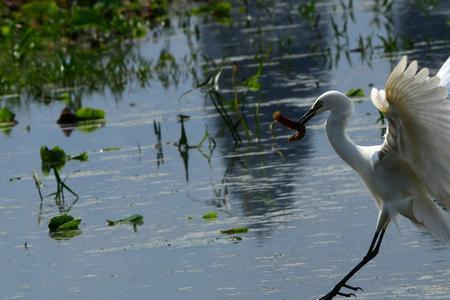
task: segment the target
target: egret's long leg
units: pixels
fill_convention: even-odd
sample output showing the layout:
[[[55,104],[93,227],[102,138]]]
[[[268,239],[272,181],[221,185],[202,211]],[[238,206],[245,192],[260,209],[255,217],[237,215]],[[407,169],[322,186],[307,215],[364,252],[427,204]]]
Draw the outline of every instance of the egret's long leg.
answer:
[[[343,288],[348,288],[355,291],[362,289],[358,287],[353,287],[346,284],[347,281],[378,254],[381,244],[383,238],[385,233],[386,227],[384,227],[380,230],[375,232],[373,239],[367,253],[359,263],[340,281],[336,285],[329,293],[319,299],[320,300],[330,300],[334,298],[334,297],[338,295],[346,297],[356,296],[352,293],[343,293],[339,291]]]

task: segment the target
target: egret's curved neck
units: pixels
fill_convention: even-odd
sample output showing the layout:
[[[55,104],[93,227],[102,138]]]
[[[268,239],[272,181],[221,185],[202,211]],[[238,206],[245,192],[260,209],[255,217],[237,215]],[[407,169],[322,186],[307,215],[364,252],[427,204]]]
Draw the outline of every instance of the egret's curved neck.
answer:
[[[350,140],[345,131],[348,121],[351,115],[351,110],[345,111],[334,111],[332,110],[325,125],[326,130],[329,141],[332,146],[338,155],[348,164],[354,169],[358,172],[362,171],[362,167],[365,166],[365,160],[359,147],[354,142]]]

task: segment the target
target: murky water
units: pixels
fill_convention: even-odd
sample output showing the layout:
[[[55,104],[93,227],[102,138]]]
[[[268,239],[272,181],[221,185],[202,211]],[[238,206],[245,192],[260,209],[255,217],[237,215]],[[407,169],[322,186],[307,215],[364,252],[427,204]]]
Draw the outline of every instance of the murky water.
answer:
[[[273,111],[280,110],[293,117],[300,115],[318,94],[330,89],[363,88],[368,95],[370,84],[383,85],[389,72],[402,53],[384,55],[382,49],[375,47],[371,58],[362,59],[359,52],[341,53],[337,62],[334,35],[329,25],[329,17],[333,13],[339,27],[343,26],[342,9],[339,5],[333,10],[333,2],[320,1],[316,4],[323,14],[316,28],[299,18],[295,1],[283,1],[270,5],[271,15],[250,5],[254,22],[248,27],[239,22],[228,28],[195,19],[200,29],[200,37],[193,45],[211,59],[236,62],[244,75],[252,75],[259,66],[253,57],[257,48],[272,46],[272,59],[264,65],[261,91],[250,95],[250,100],[258,98],[261,105],[261,140],[248,142],[235,146],[222,120],[201,91],[195,90],[180,99],[182,94],[192,88],[192,77],[187,72],[177,84],[165,87],[155,79],[146,89],[130,83],[119,97],[110,91],[85,96],[83,104],[106,110],[107,121],[104,127],[88,133],[75,130],[67,137],[55,123],[64,103],[54,102],[47,105],[34,101],[8,102],[13,108],[20,123],[9,133],[0,135],[0,191],[0,247],[1,251],[0,298],[5,299],[256,299],[313,299],[328,291],[365,253],[373,233],[377,212],[374,202],[354,172],[337,157],[327,142],[322,125],[326,116],[313,120],[304,139],[297,143],[286,143],[288,132],[278,127],[275,138],[271,136],[269,125]],[[388,230],[380,255],[350,282],[365,289],[357,295],[361,299],[450,299],[450,250],[400,217]],[[444,3],[427,17],[406,3],[398,3],[394,8],[392,32],[400,36],[412,36],[417,41],[415,47],[405,53],[435,71],[449,54],[448,25],[450,6]],[[38,172],[45,185],[43,191],[46,196],[56,189],[53,175],[44,176],[41,171],[39,149],[43,145],[60,146],[70,154],[89,151],[89,162],[68,161],[62,172],[71,188],[81,196],[77,202],[68,194],[64,208],[74,216],[82,218],[81,234],[69,240],[54,240],[48,234],[47,221],[59,211],[51,196],[40,203],[31,172]],[[379,115],[366,96],[355,101],[356,111],[349,128],[350,135],[358,143],[367,145],[381,143],[382,124],[376,123]],[[353,9],[354,20],[348,20],[349,49],[357,47],[358,35],[370,33],[386,35],[384,28],[373,25],[375,13],[370,9],[372,1],[356,2]],[[140,52],[148,58],[156,57],[163,47],[168,47],[179,60],[191,52],[186,37],[181,31],[164,34],[157,42],[142,40]],[[191,116],[184,124],[190,144],[198,144],[207,128],[217,144],[212,154],[206,141],[199,150],[193,148],[182,156],[174,144],[180,139],[179,113]],[[108,227],[105,220],[124,217],[136,213],[144,215],[144,223],[136,232],[128,225]],[[248,233],[240,234],[241,240],[222,235],[218,231],[239,226],[249,227]],[[310,51],[314,44],[327,45],[333,50],[329,58]],[[231,84],[229,62],[219,82],[225,93]],[[153,130],[153,120],[160,122],[162,134],[161,146]],[[201,216],[212,209],[218,212],[218,220],[206,221]],[[245,109],[252,130],[254,126],[254,107],[250,105]],[[198,76],[206,77],[198,63]],[[109,147],[119,147],[111,151],[101,151]],[[374,38],[374,47],[381,42]]]

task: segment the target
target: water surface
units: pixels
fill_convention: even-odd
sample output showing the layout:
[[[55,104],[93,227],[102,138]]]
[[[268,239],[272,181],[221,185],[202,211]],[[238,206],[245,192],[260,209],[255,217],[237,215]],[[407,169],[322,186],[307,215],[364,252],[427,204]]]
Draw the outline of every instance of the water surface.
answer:
[[[272,111],[280,110],[292,117],[300,116],[319,94],[330,89],[362,88],[369,95],[369,85],[383,86],[389,72],[401,55],[407,54],[435,72],[449,54],[448,31],[449,5],[444,3],[426,15],[402,0],[393,7],[392,34],[414,37],[416,46],[410,50],[385,54],[377,35],[387,36],[384,26],[374,26],[373,1],[353,3],[354,20],[348,17],[348,49],[356,48],[359,34],[374,34],[374,48],[370,58],[361,56],[360,52],[339,53],[336,40],[329,19],[332,14],[341,28],[348,12],[328,1],[319,1],[316,6],[323,14],[316,27],[298,15],[296,1],[282,1],[269,6],[270,14],[250,3],[249,11],[253,21],[248,25],[238,13],[231,28],[197,19],[191,20],[200,27],[199,39],[190,39],[179,29],[164,33],[160,39],[143,39],[138,45],[141,54],[151,60],[167,47],[180,62],[194,48],[218,63],[226,59],[219,85],[225,95],[231,95],[231,64],[235,63],[244,77],[257,71],[256,53],[271,50],[271,60],[264,62],[261,91],[249,94],[248,105],[243,110],[248,118],[254,139],[235,145],[222,120],[202,91],[195,89],[181,98],[194,85],[191,72],[181,72],[176,84],[166,85],[155,79],[146,88],[130,82],[121,94],[109,89],[84,96],[83,104],[106,110],[106,125],[89,133],[75,130],[67,137],[55,123],[64,104],[56,101],[46,105],[33,99],[2,100],[13,108],[20,123],[9,133],[1,134],[0,163],[0,245],[1,253],[0,298],[5,299],[137,299],[315,299],[329,290],[365,253],[372,236],[378,212],[370,195],[354,172],[338,158],[328,143],[322,126],[327,116],[313,120],[304,139],[296,143],[287,143],[288,132],[278,127],[273,138],[269,129]],[[449,299],[450,257],[448,248],[400,217],[388,230],[379,256],[352,279],[351,284],[363,287],[358,299]],[[63,209],[82,219],[80,235],[68,240],[54,240],[48,235],[47,222],[61,210],[49,196],[41,205],[31,174],[35,170],[45,185],[43,191],[46,196],[55,190],[54,178],[41,173],[39,149],[42,145],[60,146],[72,155],[88,150],[89,162],[70,161],[61,171],[71,188],[81,195],[77,202],[69,194]],[[382,124],[376,122],[379,115],[367,97],[355,99],[355,113],[349,125],[349,135],[358,143],[366,145],[381,143]],[[184,124],[189,142],[193,145],[201,141],[206,128],[217,144],[211,154],[206,141],[200,151],[194,148],[183,155],[174,144],[179,141],[181,124],[177,120],[178,113],[191,116]],[[120,218],[135,213],[143,214],[145,223],[135,231],[128,225],[108,227],[105,220]],[[242,240],[222,235],[218,231],[239,226],[249,227],[249,233],[239,234]],[[254,113],[256,99],[261,105],[261,139],[256,143]],[[206,61],[199,60],[194,68],[199,78],[207,78]],[[201,215],[212,210],[219,212],[216,221],[205,221]],[[162,137],[160,145],[153,129],[154,120],[161,124]],[[331,55],[311,50],[331,48]],[[101,151],[109,147],[119,147],[113,151]]]

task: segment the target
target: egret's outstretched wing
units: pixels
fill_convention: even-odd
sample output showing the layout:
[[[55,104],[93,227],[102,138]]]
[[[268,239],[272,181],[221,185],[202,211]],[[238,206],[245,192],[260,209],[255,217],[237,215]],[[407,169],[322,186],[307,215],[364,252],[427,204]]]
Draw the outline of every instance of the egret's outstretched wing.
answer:
[[[373,89],[371,97],[375,106],[384,113],[388,120],[388,129],[381,155],[387,155],[393,151],[397,152],[413,169],[432,195],[438,199],[450,211],[450,101],[446,98],[448,97],[446,85],[450,80],[450,58],[444,65],[435,77],[430,77],[428,69],[424,68],[419,71],[416,60],[407,65],[407,57],[405,55],[391,73],[387,81],[384,91]]]
[[[442,86],[446,86],[449,90],[450,86],[450,56],[438,72],[436,76],[440,78],[441,80],[441,84]]]

